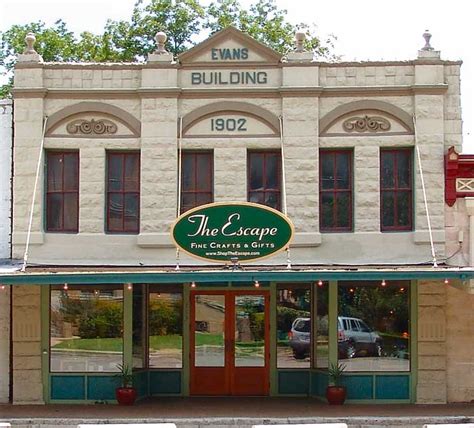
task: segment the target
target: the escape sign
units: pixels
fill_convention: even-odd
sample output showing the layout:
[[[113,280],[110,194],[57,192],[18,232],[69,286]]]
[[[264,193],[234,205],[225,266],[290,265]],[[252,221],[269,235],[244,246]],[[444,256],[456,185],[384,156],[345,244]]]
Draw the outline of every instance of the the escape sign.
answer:
[[[290,220],[277,210],[259,204],[234,202],[236,203],[216,203],[204,205],[188,211],[181,215],[174,224],[171,231],[172,237],[177,246],[187,253],[195,257],[209,261],[218,262],[239,262],[252,261],[267,257],[287,248],[292,238],[294,227]]]

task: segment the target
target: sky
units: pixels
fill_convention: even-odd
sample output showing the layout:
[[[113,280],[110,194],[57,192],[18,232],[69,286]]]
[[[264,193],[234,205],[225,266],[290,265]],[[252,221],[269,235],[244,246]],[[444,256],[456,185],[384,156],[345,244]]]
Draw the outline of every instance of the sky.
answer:
[[[332,33],[336,37],[334,53],[346,61],[355,60],[410,60],[416,58],[418,50],[424,46],[422,35],[427,28],[432,34],[431,45],[437,50],[441,50],[441,58],[447,60],[462,60],[461,75],[461,90],[463,117],[463,153],[474,153],[474,37],[470,31],[473,23],[473,16],[470,0],[399,0],[395,1],[379,0],[360,0],[356,2],[352,0],[276,0],[278,7],[287,10],[289,22],[315,24],[318,36],[324,39]],[[14,24],[24,24],[34,21],[42,20],[49,25],[60,19],[66,22],[69,29],[77,33],[85,30],[100,34],[107,19],[120,20],[130,18],[135,0],[0,0],[0,31],[4,31]],[[248,0],[241,0],[242,5],[247,6],[254,1]],[[207,4],[210,0],[201,0],[201,4]]]

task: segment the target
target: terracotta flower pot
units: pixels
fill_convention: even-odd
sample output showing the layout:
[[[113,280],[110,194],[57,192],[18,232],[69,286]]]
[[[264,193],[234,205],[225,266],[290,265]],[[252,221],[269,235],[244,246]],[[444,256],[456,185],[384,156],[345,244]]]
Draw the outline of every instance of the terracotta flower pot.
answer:
[[[342,405],[344,402],[346,398],[346,387],[344,386],[328,386],[326,390],[326,397],[330,405]]]
[[[135,401],[137,396],[137,392],[135,388],[131,387],[118,387],[120,388],[116,388],[116,398],[119,405],[133,405]]]

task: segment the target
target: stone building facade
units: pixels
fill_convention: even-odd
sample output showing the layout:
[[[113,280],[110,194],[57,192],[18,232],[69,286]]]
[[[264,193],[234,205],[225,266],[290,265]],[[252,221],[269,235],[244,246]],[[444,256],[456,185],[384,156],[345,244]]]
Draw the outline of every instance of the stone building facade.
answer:
[[[0,100],[0,266],[2,259],[10,259],[11,228],[11,171],[12,127],[12,102],[9,100]],[[9,378],[10,366],[9,362],[10,340],[10,290],[5,288],[0,294],[0,403],[8,401],[9,395]]]
[[[51,369],[54,344],[48,342],[50,333],[63,342],[69,325],[58,332],[51,326],[57,314],[53,308],[72,284],[123,284],[124,319],[134,319],[130,294],[146,283],[149,290],[157,283],[177,283],[182,287],[184,315],[183,352],[196,345],[198,301],[218,293],[211,285],[227,283],[231,294],[238,293],[238,284],[266,283],[270,312],[265,347],[268,387],[262,394],[290,394],[321,395],[327,383],[327,372],[315,362],[355,356],[339,339],[345,319],[363,321],[361,315],[338,312],[338,292],[355,293],[346,282],[354,281],[354,288],[393,281],[401,294],[409,287],[405,308],[409,325],[388,348],[389,334],[385,335],[385,347],[376,351],[372,365],[350,374],[350,400],[390,400],[423,403],[470,401],[474,396],[474,364],[472,348],[473,295],[466,291],[473,273],[468,262],[452,251],[458,247],[462,220],[446,207],[443,189],[445,179],[444,158],[450,147],[461,151],[460,62],[443,60],[428,44],[413,61],[321,63],[299,47],[284,57],[231,27],[216,34],[176,59],[164,50],[164,35],[157,35],[158,49],[142,64],[90,64],[44,63],[36,53],[21,55],[15,71],[15,116],[13,258],[22,258],[28,249],[30,268],[3,281],[13,284],[13,401],[19,403],[70,400],[84,401],[106,397],[97,392],[105,377],[61,375]],[[202,153],[211,156],[209,202],[252,201],[256,193],[276,191],[252,187],[252,161],[270,162],[268,153],[278,153],[277,207],[294,223],[295,233],[289,250],[259,262],[250,263],[240,270],[214,267],[177,250],[169,232],[185,200],[186,156],[198,163]],[[298,371],[293,360],[280,364],[276,334],[279,299],[307,288],[311,309],[289,324],[294,338],[298,320],[314,319],[314,331],[328,319],[328,332],[320,341],[313,333],[307,365]],[[194,394],[196,355],[190,362],[184,358],[180,369],[147,371],[140,394]],[[139,198],[137,207],[122,208],[122,233],[117,233],[113,200],[114,162],[138,162],[139,178],[130,178],[128,198]],[[54,193],[77,195],[77,205],[59,220],[54,218]],[[328,288],[328,314],[320,316],[313,284]],[[132,325],[124,324],[124,361],[132,363]],[[48,181],[55,161],[63,177],[58,190]],[[200,280],[208,286],[200,297],[189,287]],[[31,232],[28,228],[32,197],[35,201]],[[340,172],[326,173],[324,168],[344,164]],[[176,389],[161,385],[176,378]],[[212,331],[212,327],[202,324],[200,333]],[[386,365],[378,365],[375,357],[384,357]],[[389,185],[385,174],[398,177]],[[353,358],[349,363],[366,362],[363,358]],[[379,325],[394,325],[388,318]],[[75,176],[67,176],[67,171],[79,171]],[[50,284],[62,284],[62,291]]]

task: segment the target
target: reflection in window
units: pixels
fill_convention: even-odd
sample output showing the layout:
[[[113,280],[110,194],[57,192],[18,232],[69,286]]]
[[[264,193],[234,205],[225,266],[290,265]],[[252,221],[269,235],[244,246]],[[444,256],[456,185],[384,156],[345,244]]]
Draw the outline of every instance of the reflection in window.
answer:
[[[118,371],[117,365],[122,363],[123,351],[123,286],[118,284],[103,284],[99,285],[69,285],[66,290],[64,285],[51,286],[50,323],[50,371],[55,372],[111,372]]]
[[[316,355],[315,362],[317,368],[328,368],[329,340],[329,321],[328,317],[329,311],[329,290],[328,283],[321,281],[317,283],[315,299],[316,297],[317,313],[316,312],[317,322]]]
[[[338,298],[338,349],[339,359],[345,364],[348,371],[408,371],[410,367],[410,352],[409,285],[409,281],[387,281],[385,287],[379,282],[355,282],[343,281],[339,283]]]
[[[310,367],[311,347],[311,305],[310,290],[309,286],[301,285],[297,286],[284,288],[279,288],[277,294],[277,368],[293,368]]]
[[[183,326],[182,313],[183,301],[181,292],[163,292],[158,288],[151,288],[149,295],[149,367],[158,368],[182,368],[182,332]]]

